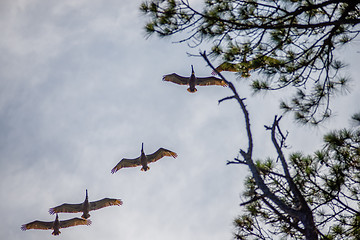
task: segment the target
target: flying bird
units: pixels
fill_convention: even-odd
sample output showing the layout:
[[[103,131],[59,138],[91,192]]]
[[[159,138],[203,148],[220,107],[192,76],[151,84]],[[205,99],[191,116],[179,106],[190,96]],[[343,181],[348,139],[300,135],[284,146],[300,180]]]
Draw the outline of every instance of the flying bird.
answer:
[[[137,158],[133,159],[129,159],[123,158],[111,171],[112,175],[113,174],[119,170],[119,169],[129,167],[133,167],[142,166],[141,171],[146,171],[150,169],[148,166],[149,163],[155,162],[160,159],[166,156],[171,156],[175,158],[178,157],[176,153],[169,150],[162,148],[160,148],[155,152],[151,154],[147,155],[146,156],[143,150],[143,144],[142,142],[141,155]]]
[[[64,213],[74,213],[81,212],[83,213],[82,218],[86,219],[90,217],[89,211],[98,210],[98,209],[110,206],[118,205],[119,206],[123,204],[122,200],[118,199],[105,198],[101,200],[90,202],[88,200],[88,192],[86,188],[86,195],[85,199],[83,203],[75,204],[71,204],[65,203],[56,207],[52,208],[49,209],[49,213],[52,214],[63,212]]]
[[[196,92],[198,90],[194,87],[197,85],[199,86],[218,85],[226,87],[227,85],[225,81],[221,79],[212,76],[210,77],[196,77],[194,72],[193,65],[191,65],[192,71],[191,75],[190,77],[186,77],[180,76],[175,73],[170,74],[163,76],[163,81],[167,81],[175,83],[181,85],[189,85],[189,88],[186,90],[192,93]]]
[[[59,229],[62,228],[66,228],[79,225],[90,225],[92,220],[88,220],[79,218],[74,218],[67,220],[59,221],[57,213],[56,216],[55,221],[49,222],[39,221],[37,220],[21,226],[21,230],[25,231],[30,229],[34,229],[49,230],[53,229],[52,235],[58,235],[61,233]]]

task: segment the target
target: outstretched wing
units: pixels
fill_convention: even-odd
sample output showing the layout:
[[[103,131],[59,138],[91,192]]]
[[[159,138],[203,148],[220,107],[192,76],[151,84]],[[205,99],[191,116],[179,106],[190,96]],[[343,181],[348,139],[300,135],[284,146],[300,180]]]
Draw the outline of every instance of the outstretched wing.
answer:
[[[111,171],[112,175],[113,174],[118,171],[118,170],[122,168],[133,167],[139,166],[141,165],[140,161],[140,157],[139,157],[135,159],[127,159],[123,158]]]
[[[226,71],[235,72],[239,71],[238,67],[237,69],[237,64],[227,62],[223,62],[223,63],[219,65],[216,69],[218,72]],[[213,70],[212,75],[216,75],[216,72],[214,71]]]
[[[122,200],[118,199],[116,199],[104,198],[104,199],[92,202],[90,202],[90,209],[91,211],[110,206],[114,206],[116,205],[121,206],[123,204]]]
[[[184,77],[180,76],[175,73],[167,75],[165,75],[163,77],[163,81],[167,81],[175,83],[181,85],[188,85],[189,79],[188,77]]]
[[[275,58],[263,55],[257,55],[256,57],[249,61],[245,60],[239,63],[236,63],[224,62],[215,69],[219,72],[224,71],[236,72],[240,73],[242,77],[246,78],[250,76],[250,75],[249,71],[259,69],[259,68],[270,67],[278,68],[282,66],[284,63],[283,61]],[[217,74],[214,70],[211,74],[215,75]]]
[[[81,212],[83,211],[82,207],[82,203],[78,204],[71,204],[65,203],[56,207],[52,208],[49,209],[49,213],[52,214],[63,212],[66,213],[74,213]]]
[[[163,148],[159,148],[157,151],[149,155],[147,155],[147,157],[148,163],[157,161],[158,160],[165,156],[171,156],[175,158],[177,157],[177,155],[176,153],[169,150]]]
[[[45,222],[36,220],[36,221],[31,222],[27,224],[23,224],[21,227],[21,230],[26,231],[24,230],[35,229],[40,229],[45,230],[52,229],[53,225],[53,222]]]
[[[226,87],[227,85],[224,80],[214,77],[197,77],[197,85],[201,86],[214,85],[218,85]]]
[[[79,225],[90,225],[92,223],[91,220],[89,220],[78,218],[72,218],[72,219],[60,221],[60,228],[66,228]]]

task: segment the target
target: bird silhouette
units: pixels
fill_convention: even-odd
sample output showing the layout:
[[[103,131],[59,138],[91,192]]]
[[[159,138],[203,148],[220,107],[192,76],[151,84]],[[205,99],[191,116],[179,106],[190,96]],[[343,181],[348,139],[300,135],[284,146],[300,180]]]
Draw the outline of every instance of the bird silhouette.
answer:
[[[88,220],[79,218],[71,218],[73,219],[59,221],[57,213],[56,216],[55,221],[49,222],[39,221],[37,220],[21,226],[21,230],[25,231],[31,229],[49,230],[53,229],[52,235],[58,235],[61,233],[59,229],[62,228],[66,228],[79,225],[90,225],[92,220]]]
[[[171,156],[175,158],[178,157],[176,153],[169,150],[162,148],[160,148],[155,152],[151,154],[147,155],[146,156],[143,150],[143,146],[144,144],[142,142],[141,155],[137,158],[133,159],[129,159],[123,158],[111,171],[113,174],[122,168],[133,167],[142,166],[141,171],[146,171],[150,169],[148,166],[149,163],[155,162],[160,159],[166,156]]]
[[[174,73],[166,75],[163,76],[163,81],[167,81],[175,83],[181,85],[189,85],[189,88],[186,90],[192,93],[196,92],[197,90],[195,86],[201,86],[218,85],[226,87],[227,85],[225,81],[221,79],[212,76],[210,77],[196,77],[194,72],[193,65],[191,65],[192,71],[192,72],[190,77],[185,77],[177,75],[179,74]]]
[[[52,214],[63,212],[64,213],[74,213],[81,212],[83,213],[82,218],[86,219],[90,217],[89,211],[98,210],[98,209],[110,206],[118,205],[119,206],[123,204],[122,200],[118,199],[105,198],[101,200],[90,202],[88,200],[88,192],[86,188],[86,195],[85,199],[83,203],[75,204],[71,204],[65,203],[56,207],[52,208],[49,209],[49,213]]]

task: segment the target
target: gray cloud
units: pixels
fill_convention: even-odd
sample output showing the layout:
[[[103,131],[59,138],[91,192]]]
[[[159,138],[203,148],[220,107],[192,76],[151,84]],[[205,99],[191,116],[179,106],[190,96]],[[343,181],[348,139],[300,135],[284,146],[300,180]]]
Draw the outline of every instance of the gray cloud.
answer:
[[[236,103],[228,101],[218,105],[217,101],[231,93],[228,89],[219,87],[208,88],[200,86],[196,94],[189,94],[184,87],[161,81],[163,75],[174,72],[184,76],[190,74],[190,65],[194,64],[196,73],[201,76],[209,75],[211,71],[200,58],[189,58],[185,51],[192,51],[196,53],[197,49],[190,49],[184,44],[171,44],[172,40],[151,37],[146,41],[142,27],[144,20],[138,10],[139,1],[109,1],[105,4],[101,1],[61,1],[12,1],[2,2],[0,9],[7,13],[1,16],[0,24],[3,37],[0,41],[0,131],[0,195],[3,201],[0,210],[4,216],[0,228],[0,239],[49,239],[51,231],[20,231],[20,225],[35,220],[51,221],[55,218],[47,213],[48,209],[63,202],[76,203],[84,200],[85,188],[89,190],[90,201],[108,197],[122,198],[125,204],[120,207],[110,207],[92,213],[92,226],[63,229],[61,236],[67,239],[180,239],[231,239],[232,220],[240,211],[239,205],[244,177],[249,171],[243,166],[225,166],[226,161],[236,157],[239,148],[247,145],[242,116]],[[258,159],[275,153],[268,141],[269,135],[263,128],[263,124],[270,124],[274,114],[278,114],[278,99],[286,93],[273,93],[263,96],[252,96],[245,82],[237,82],[232,75],[228,75],[235,83],[242,95],[247,98],[254,133],[256,154]],[[109,172],[122,157],[137,157],[140,153],[141,142],[145,143],[145,151],[150,154],[162,146],[179,153],[178,159],[166,158],[150,165],[150,171],[145,173],[138,169],[123,169],[113,175]],[[321,134],[327,129],[319,129],[313,143],[308,143],[306,135],[314,130],[295,127],[290,116],[283,120],[284,128],[291,131],[289,139],[294,151],[303,149],[309,152],[320,146]],[[327,128],[336,126],[347,118],[351,108],[342,109],[340,101],[338,106],[339,116]],[[348,97],[339,98],[348,105],[359,96],[358,88]],[[60,214],[61,219],[72,218],[77,214]],[[351,73],[359,73],[356,69],[351,68]]]

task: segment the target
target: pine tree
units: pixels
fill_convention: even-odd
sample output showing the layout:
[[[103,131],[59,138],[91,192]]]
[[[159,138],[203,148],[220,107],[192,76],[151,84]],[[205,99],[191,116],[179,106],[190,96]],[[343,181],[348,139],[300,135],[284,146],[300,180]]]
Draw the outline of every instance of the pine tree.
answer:
[[[300,152],[290,154],[286,160],[282,153],[281,147],[277,149],[279,154],[276,159],[267,159],[256,163],[257,168],[265,183],[278,198],[295,211],[301,211],[304,201],[311,210],[316,231],[321,239],[359,239],[360,231],[360,131],[358,127],[332,131],[324,136],[324,148],[311,155],[305,155]],[[253,176],[249,176],[246,181],[245,188],[243,195],[244,201],[241,205],[244,209],[243,213],[234,221],[237,231],[235,235],[235,239],[273,239],[273,236],[278,235],[295,239],[303,239],[305,235],[305,226],[299,217],[294,216],[269,200],[257,185]],[[271,127],[267,127],[271,132],[273,142],[279,141],[284,145],[285,137],[281,132],[276,119]],[[285,169],[282,163],[282,169],[276,164],[278,160],[290,163]],[[294,192],[288,180],[289,176],[298,189]],[[273,138],[274,132],[277,128],[277,140]],[[299,191],[303,199],[297,197],[296,191]],[[231,163],[244,163],[237,159]],[[316,239],[311,237],[306,239]]]
[[[149,35],[155,33],[162,37],[174,35],[181,32],[186,35],[180,42],[187,42],[197,47],[206,40],[211,40],[212,44],[211,55],[221,57],[223,62],[218,68],[219,71],[237,71],[241,77],[248,77],[255,71],[260,74],[251,79],[250,83],[255,92],[266,90],[277,90],[293,86],[297,87],[297,92],[292,97],[280,103],[280,107],[286,112],[293,112],[295,117],[299,122],[317,124],[331,115],[330,100],[336,93],[348,91],[348,78],[340,74],[339,70],[345,67],[345,63],[338,60],[335,50],[354,39],[358,36],[360,19],[359,0],[239,0],[205,0],[202,10],[196,10],[185,0],[150,0],[142,3],[140,10],[151,18],[145,28]]]
[[[149,34],[155,33],[162,37],[167,37],[181,32],[189,35],[179,42],[191,42],[198,46],[205,40],[212,40],[213,46],[209,55],[204,52],[199,53],[213,71],[226,82],[233,94],[218,101],[235,100],[239,105],[244,117],[247,147],[240,149],[238,157],[227,163],[247,165],[251,175],[246,179],[242,205],[244,213],[235,219],[235,239],[273,239],[277,237],[312,240],[321,239],[360,239],[360,114],[355,114],[352,118],[357,125],[352,128],[332,131],[324,136],[324,148],[310,155],[297,152],[285,157],[286,136],[281,129],[280,124],[282,117],[275,116],[273,123],[264,128],[270,132],[269,137],[277,153],[275,157],[256,161],[253,156],[253,139],[249,113],[243,98],[238,93],[233,83],[224,78],[222,71],[236,72],[244,79],[256,74],[261,80],[253,79],[251,85],[255,91],[272,90],[295,87],[297,92],[290,100],[282,102],[280,106],[283,110],[293,112],[300,122],[317,124],[331,115],[330,102],[336,92],[341,91],[347,86],[348,79],[341,76],[340,70],[346,65],[337,60],[335,50],[356,38],[360,31],[357,25],[360,21],[359,1],[354,1],[264,0],[206,0],[201,11],[196,10],[185,0],[152,0],[142,4],[140,8],[150,19],[145,28]],[[208,56],[222,57],[222,62],[218,67],[214,67]]]

